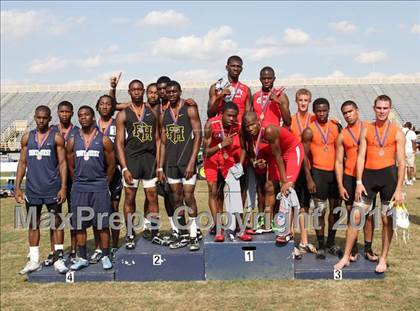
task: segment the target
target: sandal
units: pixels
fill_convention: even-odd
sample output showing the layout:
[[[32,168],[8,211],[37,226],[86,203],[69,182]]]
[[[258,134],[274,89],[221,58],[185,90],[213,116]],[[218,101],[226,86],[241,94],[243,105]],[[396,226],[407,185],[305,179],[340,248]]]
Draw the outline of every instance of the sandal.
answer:
[[[356,262],[358,259],[359,253],[357,244],[355,244],[352,249],[350,257],[350,262]]]
[[[378,262],[379,258],[377,254],[374,253],[372,249],[368,249],[364,251],[364,258],[369,261],[374,262]]]
[[[298,248],[294,247],[293,256],[294,259],[298,260],[302,259],[303,256],[302,255]]]
[[[317,252],[317,250],[315,246],[309,243],[304,244],[300,243],[298,247],[300,252],[303,253],[312,253],[316,254]]]

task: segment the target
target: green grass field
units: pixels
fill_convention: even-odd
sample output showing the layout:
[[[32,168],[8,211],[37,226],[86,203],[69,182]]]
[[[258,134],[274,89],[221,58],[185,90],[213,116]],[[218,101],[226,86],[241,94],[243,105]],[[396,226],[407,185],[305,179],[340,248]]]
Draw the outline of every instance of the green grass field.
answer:
[[[390,266],[383,281],[354,281],[350,280],[332,281],[272,280],[173,282],[120,282],[57,284],[30,284],[25,277],[19,276],[18,271],[25,265],[27,250],[27,231],[14,229],[14,213],[15,201],[11,198],[1,200],[1,310],[67,310],[76,308],[102,310],[216,310],[278,310],[282,309],[317,310],[325,309],[348,310],[415,310],[420,308],[420,205],[420,180],[412,187],[404,187],[407,194],[406,204],[410,213],[410,240],[406,246],[401,239],[393,241],[389,258]],[[200,181],[197,191],[197,199],[200,211],[207,209],[206,182]],[[41,258],[45,258],[49,248],[48,230],[43,230],[41,234]],[[380,252],[380,230],[375,231],[374,248],[375,252]],[[341,242],[345,232],[341,231],[337,234]],[[138,195],[138,203],[143,202],[143,195]],[[66,233],[66,245],[68,245],[68,233]],[[419,156],[416,167],[420,168]],[[163,215],[162,219],[166,221],[167,217]],[[312,233],[312,242],[316,242]]]

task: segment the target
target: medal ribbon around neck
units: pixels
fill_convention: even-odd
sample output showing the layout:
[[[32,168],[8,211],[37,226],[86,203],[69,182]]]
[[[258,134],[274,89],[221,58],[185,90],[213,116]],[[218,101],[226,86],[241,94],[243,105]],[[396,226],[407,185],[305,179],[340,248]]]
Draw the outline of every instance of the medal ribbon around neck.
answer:
[[[382,139],[381,138],[379,135],[379,132],[377,126],[375,121],[375,136],[379,146],[382,148],[383,148],[387,138],[389,129],[390,127],[390,123],[392,123],[388,120],[387,128],[386,129],[384,135]]]
[[[307,117],[305,122],[305,126],[302,128],[300,121],[299,113],[296,114],[296,120],[298,128],[300,134],[302,134],[303,129],[307,127],[309,122],[310,117],[310,113],[308,111],[307,113]]]
[[[98,123],[99,127],[99,131],[100,131],[104,134],[106,135],[107,132],[109,132],[110,127],[112,123],[113,119],[111,117],[110,120],[106,123],[104,124],[106,124],[105,129],[106,130],[102,131],[102,123],[104,123],[102,119],[103,118],[99,119]]]
[[[95,139],[98,132],[97,128],[94,128],[93,132],[88,136],[88,139],[85,139],[85,135],[83,133],[81,129],[80,132],[81,133],[79,133],[84,144],[85,151],[88,151],[91,144],[94,139]]]
[[[132,104],[131,107],[132,110],[135,114],[139,122],[142,123],[144,119],[145,115],[145,111],[146,109],[144,104],[141,106],[143,107],[141,112],[139,113],[138,109]],[[112,124],[112,121],[111,122]]]
[[[328,139],[329,133],[329,128],[327,123],[327,129],[326,134],[324,134],[318,122],[319,121],[315,121],[315,124],[320,134],[324,145],[327,146]]]
[[[347,129],[352,139],[357,146],[359,146],[360,142],[360,137],[362,126],[362,122],[360,122],[359,127],[359,136],[356,140],[356,137],[353,132],[349,126],[347,126]]]
[[[263,128],[261,125],[261,127],[258,134],[256,143],[254,145],[254,149],[255,157],[256,159],[258,155],[260,150],[260,144],[262,137],[263,132]]]
[[[264,104],[263,97],[263,91],[261,88],[260,99],[260,104],[262,107],[262,112],[260,116],[260,120],[263,120],[268,107],[270,101],[270,97],[274,89],[271,89],[267,95],[267,97],[265,102]]]
[[[178,111],[177,115],[176,116],[171,106],[169,105],[168,109],[169,109],[170,114],[173,121],[173,124],[177,124],[178,123],[179,113],[184,104],[184,100],[181,100],[181,103],[179,108]]]
[[[70,126],[68,130],[63,130],[61,126],[61,124],[59,124],[58,127],[61,134],[64,138],[65,141],[67,141],[67,139],[70,133],[74,126],[73,124],[70,124]]]
[[[44,144],[47,139],[48,139],[51,129],[47,129],[49,130],[44,133],[45,134],[39,133],[37,130],[35,133],[35,142],[37,143],[37,147],[39,151],[40,150]],[[38,135],[41,134],[41,138],[40,142],[38,139]]]

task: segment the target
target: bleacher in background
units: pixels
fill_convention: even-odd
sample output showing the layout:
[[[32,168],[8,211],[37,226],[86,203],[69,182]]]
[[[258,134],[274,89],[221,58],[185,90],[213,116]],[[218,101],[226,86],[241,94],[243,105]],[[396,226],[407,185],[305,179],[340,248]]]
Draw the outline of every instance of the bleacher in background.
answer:
[[[420,78],[413,78],[406,81],[400,80],[394,81],[385,79],[364,81],[364,79],[343,81],[320,80],[314,81],[280,81],[278,85],[284,85],[290,101],[291,112],[296,113],[296,106],[294,102],[295,92],[300,88],[307,88],[313,93],[313,99],[324,96],[331,102],[331,116],[344,122],[340,110],[341,104],[346,100],[352,99],[359,105],[362,118],[370,121],[374,116],[372,108],[373,101],[379,94],[386,94],[392,98],[394,107],[393,117],[399,122],[411,121],[416,128],[420,130]],[[33,117],[35,107],[42,104],[47,105],[52,109],[53,115],[52,124],[58,123],[56,112],[58,103],[64,100],[72,102],[75,107],[75,112],[81,105],[88,105],[95,107],[98,97],[108,93],[106,86],[92,89],[78,88],[66,86],[66,88],[61,88],[44,90],[40,88],[31,89],[15,88],[2,88],[1,99],[1,150],[18,150],[20,137],[26,129],[22,129],[23,124],[32,129],[35,125]],[[182,97],[195,99],[199,106],[199,111],[203,126],[207,116],[208,84],[202,83],[183,87]],[[129,101],[128,92],[120,87],[116,94],[119,102]],[[254,93],[260,86],[258,81],[248,83]],[[77,117],[73,117],[74,122],[78,124]]]

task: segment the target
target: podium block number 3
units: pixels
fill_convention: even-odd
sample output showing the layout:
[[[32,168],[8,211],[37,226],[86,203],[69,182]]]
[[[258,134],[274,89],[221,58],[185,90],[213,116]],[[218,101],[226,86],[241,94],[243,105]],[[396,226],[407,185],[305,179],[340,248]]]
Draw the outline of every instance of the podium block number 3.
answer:
[[[158,266],[162,265],[162,259],[160,254],[154,254],[153,257],[153,265],[155,266],[159,265]]]
[[[342,270],[334,270],[334,280],[342,280]]]
[[[252,250],[248,250],[244,252],[245,260],[245,262],[252,262],[254,261],[253,254],[254,252]]]

